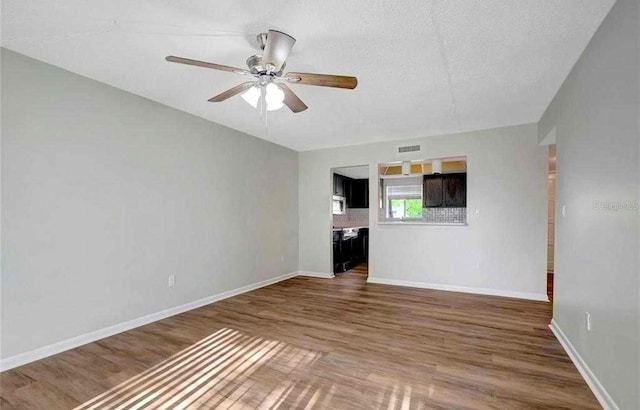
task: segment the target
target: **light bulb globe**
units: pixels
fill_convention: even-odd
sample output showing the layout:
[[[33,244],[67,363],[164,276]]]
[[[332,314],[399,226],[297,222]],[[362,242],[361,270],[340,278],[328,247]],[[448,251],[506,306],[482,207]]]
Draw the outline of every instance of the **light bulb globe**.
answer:
[[[244,100],[254,108],[257,108],[257,104],[259,99],[260,99],[261,94],[260,90],[257,86],[253,86],[246,91],[241,96]]]
[[[266,107],[268,111],[272,111],[277,110],[283,107],[283,103],[285,96],[283,91],[274,83],[269,83],[266,87],[266,96],[265,94]]]

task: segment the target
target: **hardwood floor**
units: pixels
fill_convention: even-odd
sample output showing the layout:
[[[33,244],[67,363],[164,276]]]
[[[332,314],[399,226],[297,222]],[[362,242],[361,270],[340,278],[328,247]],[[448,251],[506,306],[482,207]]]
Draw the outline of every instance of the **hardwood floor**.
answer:
[[[548,327],[551,312],[549,303],[439,291],[367,284],[362,273],[348,272],[332,279],[298,277],[95,342],[0,374],[0,404],[3,409],[227,408],[444,409],[601,408]]]
[[[368,265],[365,263],[361,263],[356,266],[350,270],[344,273],[351,274],[364,275],[368,275]],[[343,274],[338,274],[341,275]]]

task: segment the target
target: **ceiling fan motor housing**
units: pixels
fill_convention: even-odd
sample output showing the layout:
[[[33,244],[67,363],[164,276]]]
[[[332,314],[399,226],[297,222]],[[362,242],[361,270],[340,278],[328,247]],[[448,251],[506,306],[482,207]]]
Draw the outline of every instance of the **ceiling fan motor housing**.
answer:
[[[271,71],[263,64],[261,55],[254,55],[249,57],[246,61],[246,63],[251,73],[255,75],[267,75],[279,77],[281,76],[286,65],[286,63],[283,63],[281,69],[276,72]]]

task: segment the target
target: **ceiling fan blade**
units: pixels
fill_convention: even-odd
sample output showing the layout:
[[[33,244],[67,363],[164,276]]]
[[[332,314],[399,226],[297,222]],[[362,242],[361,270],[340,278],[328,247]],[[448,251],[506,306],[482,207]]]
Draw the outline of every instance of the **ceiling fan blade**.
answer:
[[[241,84],[223,92],[220,94],[213,97],[208,100],[210,102],[221,102],[231,97],[241,93],[246,90],[254,86],[254,82],[246,82]]]
[[[285,93],[284,103],[292,112],[297,113],[304,111],[308,108],[300,98],[285,84],[280,84],[277,86]]]
[[[356,77],[334,75],[303,73],[292,72],[285,75],[281,78],[291,83],[309,85],[350,89],[355,89],[358,83]]]
[[[229,66],[206,62],[185,58],[178,57],[174,56],[167,56],[166,61],[183,64],[208,68],[224,71],[233,72],[238,74],[247,75],[252,74],[247,70],[243,69]]]
[[[262,58],[263,64],[271,64],[275,67],[271,71],[276,72],[280,70],[289,54],[296,41],[294,38],[285,33],[274,30],[268,30],[267,39],[264,49]]]

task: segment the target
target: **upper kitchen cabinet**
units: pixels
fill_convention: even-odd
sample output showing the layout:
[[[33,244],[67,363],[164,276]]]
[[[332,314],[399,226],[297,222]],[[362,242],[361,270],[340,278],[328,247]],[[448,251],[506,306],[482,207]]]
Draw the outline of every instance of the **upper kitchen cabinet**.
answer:
[[[369,208],[369,179],[353,179],[349,181],[349,190],[347,196],[347,204],[349,208]]]
[[[334,174],[333,178],[334,186],[333,194],[337,196],[345,197],[347,206],[350,208],[369,208],[369,179],[352,179],[339,174]]]
[[[347,196],[348,184],[348,178],[344,176],[338,174],[334,174],[334,190],[333,194],[337,196],[341,196],[343,197]]]
[[[443,180],[442,175],[424,175],[423,192],[423,207],[427,208],[436,207],[443,207]]]
[[[449,174],[424,175],[423,205],[425,208],[442,207],[466,207],[466,173],[453,173]]]
[[[466,173],[457,173],[453,174],[449,174],[443,175],[443,187],[444,207],[466,207]]]

